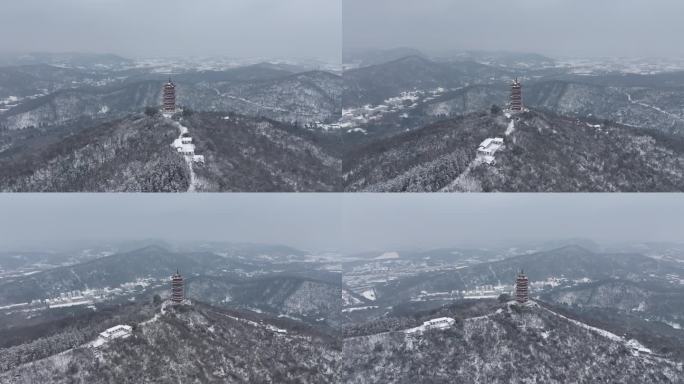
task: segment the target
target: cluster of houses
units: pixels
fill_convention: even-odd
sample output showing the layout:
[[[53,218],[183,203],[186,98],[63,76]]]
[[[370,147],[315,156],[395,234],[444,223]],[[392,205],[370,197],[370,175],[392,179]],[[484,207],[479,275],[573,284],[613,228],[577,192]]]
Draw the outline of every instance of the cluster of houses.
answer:
[[[446,89],[441,87],[428,91],[419,90],[405,91],[398,96],[389,98],[384,100],[383,104],[373,105],[368,104],[361,107],[347,109],[343,109],[338,123],[324,126],[324,130],[338,128],[346,129],[350,132],[366,132],[359,128],[366,124],[383,119],[385,115],[396,113],[400,118],[405,119],[409,117],[409,110],[415,109],[421,102],[427,102],[433,100],[447,91]]]

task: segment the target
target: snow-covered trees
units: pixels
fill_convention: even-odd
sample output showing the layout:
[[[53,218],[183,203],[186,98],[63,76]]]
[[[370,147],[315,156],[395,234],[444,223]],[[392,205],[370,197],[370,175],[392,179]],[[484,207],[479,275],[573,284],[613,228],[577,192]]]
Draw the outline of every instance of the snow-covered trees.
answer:
[[[85,122],[59,130],[46,132],[36,137],[29,137],[17,142],[11,153],[3,153],[0,157],[0,189],[7,191],[175,191],[188,189],[188,171],[182,159],[177,156],[169,144],[175,136],[175,128],[157,118],[134,116],[126,119],[105,123]]]
[[[467,167],[475,157],[475,150],[482,139],[504,134],[508,121],[503,116],[478,113],[446,120],[415,130],[377,141],[364,147],[350,151],[343,161],[345,191],[404,191],[471,190],[525,192],[540,191],[569,192],[580,191],[684,191],[684,142],[681,138],[651,130],[636,129],[615,124],[598,126],[574,119],[537,111],[520,114],[515,129],[505,140],[504,146],[496,155],[496,165],[478,164]],[[459,183],[454,183],[467,168],[469,174]]]
[[[365,383],[393,382],[400,383],[450,383],[454,381],[472,383],[525,383],[529,382],[560,383],[572,382],[639,383],[646,381],[652,383],[677,383],[683,372],[680,364],[657,357],[635,354],[625,345],[579,326],[541,308],[524,308],[517,311],[503,309],[482,317],[461,319],[449,330],[433,330],[418,336],[408,335],[402,332],[393,332],[346,338],[344,342],[342,377],[344,382]]]
[[[160,315],[153,320],[140,325],[131,337],[112,341],[97,349],[81,347],[2,373],[5,369],[0,366],[0,382],[32,383],[40,382],[68,383],[75,381],[94,383],[187,382],[219,383],[232,382],[323,383],[339,383],[340,345],[335,340],[302,327],[295,329],[289,328],[284,332],[276,332],[271,324],[282,320],[257,318],[241,313],[225,311],[196,303],[192,306],[167,309],[166,314]],[[287,325],[277,324],[277,330]]]

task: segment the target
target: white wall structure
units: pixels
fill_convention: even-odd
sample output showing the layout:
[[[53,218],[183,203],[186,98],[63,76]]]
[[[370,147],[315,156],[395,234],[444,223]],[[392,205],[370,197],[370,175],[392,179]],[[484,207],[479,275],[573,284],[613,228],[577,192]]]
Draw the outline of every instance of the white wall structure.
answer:
[[[101,333],[100,332],[100,336],[106,340],[110,340],[118,338],[125,338],[131,335],[132,331],[132,327],[128,325],[118,325],[108,329]]]
[[[452,326],[455,322],[454,318],[443,317],[442,318],[438,318],[429,320],[423,323],[424,326],[428,329],[446,329]]]
[[[487,138],[478,146],[477,151],[477,157],[484,162],[488,164],[493,164],[495,161],[494,155],[504,144],[504,139],[500,137],[496,137],[494,138]]]
[[[420,326],[408,329],[403,332],[410,334],[421,334],[428,330],[443,330],[449,328],[455,324],[455,319],[447,317],[440,317],[442,318],[437,318],[426,321]]]
[[[183,132],[179,138],[175,139],[172,145],[177,151],[179,153],[190,158],[191,161],[198,163],[205,163],[205,159],[203,155],[196,155],[192,137],[187,136],[187,132]]]
[[[124,339],[130,337],[132,333],[132,327],[128,325],[117,325],[106,330],[100,333],[98,337],[88,345],[94,348],[98,348],[107,343],[115,339]]]

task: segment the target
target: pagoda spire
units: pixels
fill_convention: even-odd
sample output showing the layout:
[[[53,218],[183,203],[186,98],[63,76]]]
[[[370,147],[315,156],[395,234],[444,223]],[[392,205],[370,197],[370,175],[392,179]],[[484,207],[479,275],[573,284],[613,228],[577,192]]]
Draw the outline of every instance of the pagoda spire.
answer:
[[[515,288],[516,300],[518,303],[523,304],[527,303],[529,299],[529,281],[526,275],[522,269],[521,269],[517,276],[515,284]]]
[[[169,75],[169,81],[163,86],[162,93],[162,112],[166,115],[173,115],[176,111],[176,88],[175,84],[171,81],[171,77]]]
[[[171,301],[175,304],[179,304],[183,302],[185,298],[184,297],[184,281],[183,277],[179,274],[179,270],[177,267],[177,272],[171,278]]]
[[[521,83],[517,76],[511,85],[511,90],[509,107],[510,111],[519,112],[523,111],[522,91],[522,87]]]

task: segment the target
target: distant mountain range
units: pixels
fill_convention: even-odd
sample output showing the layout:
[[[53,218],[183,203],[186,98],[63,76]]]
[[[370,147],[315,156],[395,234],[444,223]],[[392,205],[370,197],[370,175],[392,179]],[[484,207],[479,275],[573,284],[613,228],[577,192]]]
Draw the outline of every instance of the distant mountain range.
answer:
[[[173,251],[154,245],[138,249],[100,257],[80,263],[48,269],[34,273],[7,278],[0,281],[0,306],[31,302],[37,300],[53,299],[63,293],[93,289],[116,289],[128,284],[134,285],[145,279],[152,279],[155,284],[159,283],[162,288],[151,286],[147,289],[159,289],[164,295],[168,294],[168,278],[178,269],[188,278],[188,294],[206,301],[234,305],[251,305],[252,309],[260,306],[281,313],[295,313],[300,316],[313,316],[320,313],[333,313],[338,304],[341,279],[340,274],[333,271],[321,272],[319,263],[277,262],[277,259],[269,260],[260,259],[256,256],[268,249],[261,246],[247,247],[233,254],[213,251]],[[135,290],[128,295],[136,295]]]
[[[0,54],[0,66],[8,66],[46,64],[65,67],[97,69],[106,69],[123,67],[133,65],[133,60],[113,54],[90,53],[76,52],[51,53],[45,52],[32,52],[30,53],[6,53]]]
[[[416,90],[428,91],[439,87],[446,91],[435,99],[419,101],[419,107],[410,113],[411,117],[454,116],[488,109],[493,104],[501,106],[508,102],[508,82],[517,77],[523,79],[523,95],[525,106],[580,118],[594,117],[632,126],[678,133],[684,132],[684,110],[680,102],[684,89],[684,72],[667,72],[651,74],[608,73],[584,74],[575,74],[562,67],[551,67],[549,60],[536,59],[530,55],[510,55],[462,54],[436,61],[415,52],[411,55],[347,70],[344,75],[344,108],[360,107],[365,104],[378,105],[402,92]],[[495,57],[505,57],[509,65],[500,64]],[[384,122],[380,121],[372,125],[382,126]],[[526,62],[530,65],[514,65]]]
[[[60,293],[80,290],[110,287],[112,288],[147,277],[160,278],[167,278],[178,268],[188,274],[195,273],[220,266],[230,265],[229,261],[217,255],[205,253],[182,254],[171,252],[157,246],[151,246],[125,253],[108,256],[70,266],[60,267],[29,275],[19,277],[0,283],[0,301],[3,305],[21,303],[57,297]]]
[[[343,51],[343,62],[345,66],[356,68],[382,64],[410,56],[419,56],[431,60],[444,62],[463,61],[470,61],[502,68],[526,69],[551,67],[557,64],[554,59],[538,54],[533,53],[498,51],[458,50],[427,53],[417,49],[408,47],[399,47],[391,49],[347,49]]]
[[[306,322],[321,325],[337,326],[340,322],[341,299],[341,281],[326,281],[288,275],[276,275],[261,278],[245,279],[227,279],[223,277],[213,277],[205,276],[189,279],[186,290],[189,297],[208,302],[218,306],[242,307],[267,313],[299,319]]]
[[[563,278],[571,281],[585,279],[592,281],[608,279],[622,279],[631,281],[656,280],[664,281],[668,273],[684,273],[683,269],[678,263],[653,259],[639,254],[627,253],[611,253],[593,252],[578,246],[567,246],[561,248],[509,257],[496,261],[479,263],[460,269],[424,273],[410,277],[388,281],[375,286],[377,302],[397,303],[407,301],[422,291],[433,292],[446,292],[469,289],[484,285],[513,284],[513,279],[520,270],[524,270],[531,281],[542,281],[552,278]]]
[[[489,82],[492,76],[498,78],[506,74],[513,75],[513,73],[502,69],[491,67],[471,61],[452,63],[434,62],[419,55],[412,55],[384,63],[345,71],[343,75],[343,84],[344,88],[343,99],[344,107],[361,106],[365,104],[381,104],[384,100],[398,95],[402,92],[417,89],[429,90],[440,87],[447,89],[461,87],[471,83]]]
[[[240,114],[265,117],[288,123],[296,122],[301,124],[337,120],[341,109],[341,76],[321,71],[312,71],[296,73],[268,64],[259,64],[220,71],[208,71],[188,72],[170,76],[138,69],[130,69],[105,73],[98,71],[56,67],[41,64],[28,66],[0,67],[0,126],[10,130],[31,127],[54,126],[86,116],[115,118],[142,111],[146,107],[160,106],[161,100],[161,85],[171,76],[178,87],[178,103],[187,108],[200,111],[229,111]]]
[[[515,276],[518,270],[524,270],[530,279],[534,281],[545,280],[552,277],[562,277],[570,280],[587,278],[591,280],[596,280],[610,278],[620,278],[637,281],[644,279],[648,276],[658,276],[662,277],[669,272],[684,271],[682,267],[675,263],[657,260],[635,253],[615,253],[593,252],[579,246],[565,246],[565,247],[507,258],[503,260],[484,264],[479,264],[463,270],[458,273],[467,285],[495,284],[499,282],[506,282],[507,276]]]

